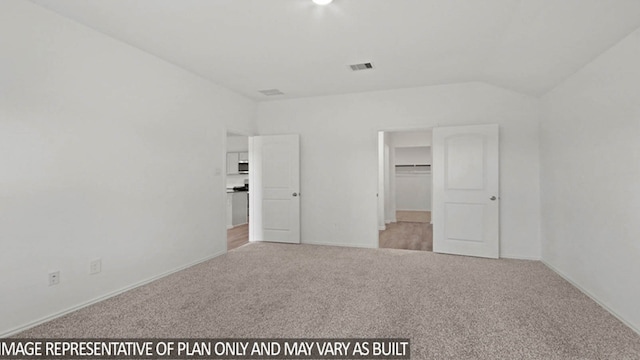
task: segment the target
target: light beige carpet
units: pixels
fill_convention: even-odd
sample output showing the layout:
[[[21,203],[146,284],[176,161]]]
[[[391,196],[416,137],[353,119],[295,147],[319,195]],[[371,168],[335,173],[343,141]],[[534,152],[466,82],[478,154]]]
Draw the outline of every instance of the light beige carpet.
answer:
[[[433,251],[433,234],[432,225],[428,223],[418,222],[398,222],[387,224],[385,230],[379,232],[379,248],[387,248],[411,250]]]
[[[430,223],[431,219],[431,211],[410,211],[402,210],[400,211],[396,211],[396,221],[401,222],[413,222],[426,223]]]
[[[274,244],[262,243],[243,246],[224,255],[21,333],[18,337],[94,337],[117,338],[146,337],[192,337],[215,338],[244,337],[389,337],[410,338],[412,359],[640,359],[640,337],[579,291],[539,262],[514,260],[492,260],[405,250],[344,248],[323,246]]]

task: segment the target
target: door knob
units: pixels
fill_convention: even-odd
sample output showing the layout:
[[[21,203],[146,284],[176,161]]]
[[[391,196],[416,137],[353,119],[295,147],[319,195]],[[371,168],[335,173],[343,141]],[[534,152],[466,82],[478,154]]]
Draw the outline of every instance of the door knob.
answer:
[[[297,197],[298,195],[295,191],[292,195],[293,197]]]
[[[496,196],[491,196],[490,199],[491,201],[495,201],[497,199]]]

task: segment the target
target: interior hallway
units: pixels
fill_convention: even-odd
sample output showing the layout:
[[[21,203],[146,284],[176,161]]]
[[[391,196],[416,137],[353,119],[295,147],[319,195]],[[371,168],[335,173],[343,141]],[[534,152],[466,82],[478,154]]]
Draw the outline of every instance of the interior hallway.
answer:
[[[431,222],[431,212],[427,211],[396,211],[396,218],[397,222],[388,224],[387,223],[385,231],[379,231],[379,248],[388,248],[427,251],[433,251],[433,230]]]

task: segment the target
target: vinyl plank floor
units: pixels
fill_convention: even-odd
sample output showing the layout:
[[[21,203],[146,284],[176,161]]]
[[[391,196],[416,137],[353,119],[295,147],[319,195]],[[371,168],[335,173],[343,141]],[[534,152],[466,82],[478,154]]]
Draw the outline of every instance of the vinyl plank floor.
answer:
[[[400,210],[396,212],[396,220],[399,222],[412,222],[431,223],[431,211],[414,211]]]
[[[229,251],[244,245],[248,243],[248,224],[243,224],[227,230],[227,250]]]

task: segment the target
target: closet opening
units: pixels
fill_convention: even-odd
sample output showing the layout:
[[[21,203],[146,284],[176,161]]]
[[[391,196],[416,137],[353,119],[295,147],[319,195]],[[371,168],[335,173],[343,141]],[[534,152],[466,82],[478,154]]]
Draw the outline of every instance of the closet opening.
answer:
[[[432,133],[429,129],[410,131],[380,131],[378,135],[379,149],[378,155],[379,163],[378,220],[379,239],[378,243],[380,248],[389,248],[426,251],[433,251],[433,229],[431,217],[432,201],[432,174],[431,170],[432,156],[431,147]]]

